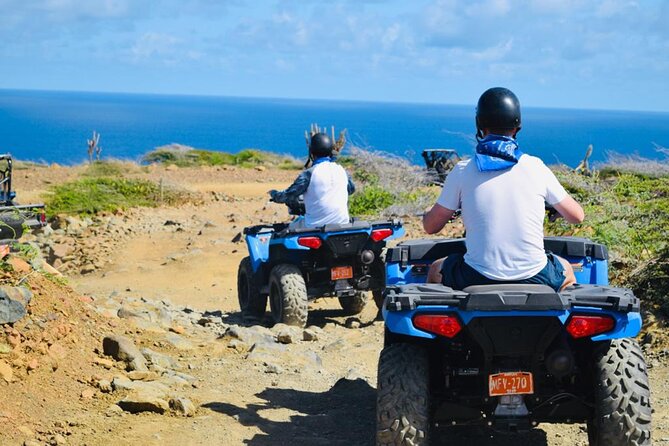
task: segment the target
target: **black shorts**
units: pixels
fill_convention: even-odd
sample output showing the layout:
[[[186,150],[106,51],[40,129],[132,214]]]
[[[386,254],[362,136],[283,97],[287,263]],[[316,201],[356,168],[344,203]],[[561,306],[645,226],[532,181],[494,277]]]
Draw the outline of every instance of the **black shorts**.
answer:
[[[559,291],[565,279],[565,269],[556,256],[550,252],[547,252],[547,264],[541,271],[534,276],[526,279],[507,281],[503,281],[491,279],[483,275],[466,263],[463,254],[454,254],[449,256],[444,260],[441,271],[443,284],[457,290],[462,290],[468,286],[477,285],[508,284],[512,283],[525,284],[543,284],[552,287],[555,291]]]

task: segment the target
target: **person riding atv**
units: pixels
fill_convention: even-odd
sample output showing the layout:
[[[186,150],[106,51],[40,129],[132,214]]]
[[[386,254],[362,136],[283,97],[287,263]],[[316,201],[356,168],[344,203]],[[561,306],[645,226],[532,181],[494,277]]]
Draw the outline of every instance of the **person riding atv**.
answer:
[[[309,159],[313,161],[310,167],[300,173],[292,185],[283,191],[271,190],[269,194],[273,202],[287,204],[290,209],[298,208],[301,198],[304,202],[305,212],[304,218],[297,218],[291,224],[291,228],[304,227],[316,227],[331,224],[345,224],[350,222],[348,207],[348,196],[355,191],[355,186],[346,171],[338,164],[334,162],[333,155],[334,145],[331,138],[325,133],[317,133],[311,137],[309,145]]]
[[[545,284],[558,291],[576,282],[573,269],[567,260],[545,251],[543,228],[546,204],[552,207],[570,223],[581,223],[584,218],[584,210],[567,192],[541,159],[525,154],[520,150],[516,137],[521,128],[521,113],[519,100],[514,93],[505,88],[498,87],[486,90],[479,99],[476,113],[477,143],[475,158],[458,162],[446,179],[441,194],[436,203],[423,217],[423,227],[429,235],[440,231],[460,208],[466,231],[466,254],[455,254],[433,263],[428,274],[428,282],[440,283],[462,291],[466,286],[511,283]]]

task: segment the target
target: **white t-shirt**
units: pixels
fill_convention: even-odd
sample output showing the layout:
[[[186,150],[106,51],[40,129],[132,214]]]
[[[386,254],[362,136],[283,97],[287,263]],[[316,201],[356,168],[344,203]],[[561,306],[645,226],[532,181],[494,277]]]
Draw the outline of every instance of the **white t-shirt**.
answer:
[[[535,275],[545,267],[547,260],[543,243],[543,224],[545,216],[545,202],[554,206],[569,195],[548,167],[539,158],[523,154],[515,166],[505,170],[480,172],[472,159],[459,162],[447,177],[437,204],[452,210],[461,209],[463,221],[466,229],[466,240],[467,252],[464,258],[466,263],[490,279],[507,281],[527,279]]]
[[[306,210],[305,219],[306,226],[312,226],[316,227],[328,224],[342,224],[349,223],[348,202],[348,176],[343,167],[333,162],[322,162],[315,165],[312,170],[309,186],[303,195]]]

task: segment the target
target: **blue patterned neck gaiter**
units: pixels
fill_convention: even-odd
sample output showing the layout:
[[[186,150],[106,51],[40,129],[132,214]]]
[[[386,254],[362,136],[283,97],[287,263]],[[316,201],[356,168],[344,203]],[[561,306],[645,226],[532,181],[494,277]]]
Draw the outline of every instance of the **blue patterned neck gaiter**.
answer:
[[[495,171],[507,169],[515,165],[523,154],[514,138],[506,136],[490,134],[477,143],[475,159],[479,171]]]

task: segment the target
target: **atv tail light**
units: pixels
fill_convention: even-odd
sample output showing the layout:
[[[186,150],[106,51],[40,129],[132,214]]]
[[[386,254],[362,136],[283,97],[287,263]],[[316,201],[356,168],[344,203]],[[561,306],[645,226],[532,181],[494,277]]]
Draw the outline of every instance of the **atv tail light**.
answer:
[[[566,330],[575,339],[591,336],[604,333],[614,328],[615,324],[614,319],[608,316],[580,315],[573,315],[567,324]]]
[[[372,230],[371,234],[371,238],[374,242],[378,242],[383,240],[387,238],[393,234],[393,229],[389,228],[384,228],[380,229]]]
[[[47,222],[46,219],[46,213],[43,212],[39,214],[39,222],[41,226],[45,226]]]
[[[312,236],[308,236],[306,237],[299,237],[298,240],[298,245],[306,247],[312,249],[319,249],[322,245],[322,240],[318,237]]]
[[[413,323],[415,327],[431,333],[451,338],[455,336],[461,331],[462,326],[457,318],[458,317],[446,315],[431,315],[422,314],[414,316]]]

